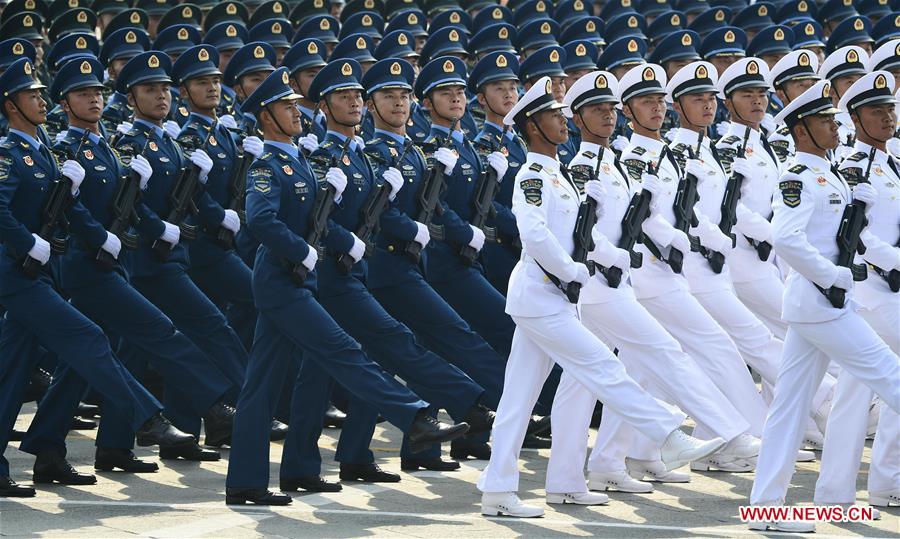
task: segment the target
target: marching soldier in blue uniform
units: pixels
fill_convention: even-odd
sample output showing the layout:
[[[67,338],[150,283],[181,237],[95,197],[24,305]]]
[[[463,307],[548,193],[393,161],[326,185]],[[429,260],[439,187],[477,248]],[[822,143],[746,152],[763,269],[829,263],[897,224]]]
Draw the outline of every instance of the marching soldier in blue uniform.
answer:
[[[89,223],[85,209],[78,199],[78,188],[84,177],[84,170],[77,161],[68,160],[59,167],[49,148],[36,139],[38,127],[45,119],[47,107],[39,92],[46,87],[34,79],[34,67],[30,60],[23,58],[13,63],[0,77],[0,105],[4,116],[9,120],[10,132],[0,147],[0,301],[7,310],[0,345],[0,378],[3,382],[0,436],[0,449],[6,449],[32,366],[27,359],[34,339],[69,365],[128,419],[141,445],[186,443],[191,437],[175,428],[159,412],[162,406],[116,360],[102,330],[68,303],[54,290],[48,267],[53,250],[50,240],[60,248],[53,226],[42,221],[42,211],[52,191],[71,197],[66,215],[79,239],[98,249],[109,239],[106,231]],[[53,453],[36,463],[35,481],[53,480],[60,474],[71,475],[72,470],[61,454]],[[34,496],[34,489],[17,485],[10,477],[8,461],[0,456],[0,496]]]
[[[130,59],[148,49],[150,45],[149,38],[143,30],[136,28],[124,28],[114,32],[107,37],[102,47],[98,58],[105,66],[114,90],[106,102],[102,119],[104,127],[111,133],[115,132],[118,126],[129,121],[133,113],[126,94],[119,86],[117,81],[119,72]],[[130,128],[130,123],[123,126],[123,132]]]
[[[102,65],[94,59],[75,59],[62,67],[53,82],[50,95],[63,106],[68,116],[69,130],[56,148],[73,156],[91,174],[80,188],[80,200],[88,212],[92,225],[107,230],[107,239],[99,251],[80,241],[71,242],[60,264],[60,284],[74,306],[110,333],[129,341],[144,351],[166,384],[165,400],[167,413],[175,425],[189,428],[191,421],[180,416],[185,412],[197,422],[202,415],[208,416],[207,430],[230,431],[233,411],[221,401],[229,390],[236,390],[224,374],[161,312],[127,283],[128,256],[117,233],[128,241],[132,216],[125,216],[127,227],[121,231],[109,232],[112,222],[123,217],[113,209],[122,182],[146,182],[153,173],[148,161],[141,155],[131,156],[131,171],[125,168],[119,156],[100,135]],[[66,418],[71,418],[87,388],[86,382],[70,367],[64,365],[53,375],[57,379],[45,396],[19,449],[39,456],[46,451],[65,452]],[[136,459],[129,444],[125,447],[103,445],[107,432],[131,432],[128,419],[109,407],[102,416],[94,468],[107,471],[117,467],[127,472],[153,472],[158,465]],[[162,459],[185,450],[165,446],[159,449]],[[137,213],[144,213],[138,202],[133,202]],[[71,478],[60,476],[59,482],[70,482]]]
[[[254,296],[260,315],[246,380],[237,407],[234,438],[226,484],[226,504],[252,503],[270,505],[284,505],[291,502],[290,496],[267,491],[269,463],[267,424],[274,408],[287,364],[285,358],[304,359],[304,368],[316,366],[377,409],[390,421],[409,434],[409,441],[417,446],[450,440],[463,434],[469,426],[463,423],[452,426],[438,422],[428,414],[429,404],[420,399],[366,358],[357,342],[344,332],[316,299],[317,285],[316,263],[320,246],[307,244],[311,214],[323,202],[320,197],[333,197],[339,201],[347,184],[347,177],[339,168],[329,168],[321,189],[305,158],[292,141],[301,131],[300,115],[286,68],[279,68],[267,78],[245,102],[245,111],[256,115],[266,135],[264,153],[252,165],[247,178],[247,222],[261,242],[254,268]],[[294,399],[295,414],[320,421],[326,401],[318,412],[299,407],[301,399]],[[281,487],[313,487],[310,483],[323,483],[315,469],[308,482],[294,481]],[[283,455],[287,458],[291,453],[286,445]],[[320,265],[333,264],[332,260],[323,260]]]
[[[275,51],[270,44],[262,42],[252,42],[243,46],[234,54],[225,70],[223,77],[223,84],[232,88],[236,94],[235,113],[241,113],[236,119],[239,127],[243,132],[248,134],[256,132],[256,120],[253,115],[243,112],[241,105],[248,95],[275,69],[276,57]],[[249,254],[251,259],[254,254]]]
[[[293,45],[283,59],[282,65],[289,68],[291,76],[291,85],[298,94],[304,96],[308,95],[309,86],[320,69],[326,65],[325,59],[325,45],[318,39],[311,38],[299,41]],[[298,144],[310,154],[318,145],[318,141],[324,139],[327,128],[324,115],[308,97],[303,97],[298,101],[302,116],[303,132]]]
[[[213,166],[212,159],[201,149],[194,150],[188,158],[178,144],[161,128],[170,107],[169,85],[171,64],[167,56],[156,51],[148,51],[135,57],[126,64],[119,76],[120,83],[126,90],[135,113],[134,126],[117,141],[117,149],[124,153],[145,155],[153,170],[142,198],[146,208],[142,221],[138,245],[133,255],[132,283],[149,300],[170,317],[177,327],[214,361],[234,385],[241,386],[248,353],[221,312],[190,279],[187,249],[181,240],[181,230],[194,230],[191,217],[180,223],[167,222],[173,208],[173,189],[190,167],[197,167],[198,183],[204,185]],[[191,198],[203,215],[214,203],[207,192]],[[228,442],[230,434],[207,432],[206,445],[221,445]],[[142,361],[141,352],[128,345],[127,355],[123,347],[122,355],[132,361]],[[190,430],[195,433],[199,432],[200,425],[195,423]]]
[[[501,127],[503,117],[518,102],[518,61],[513,53],[498,51],[484,56],[475,66],[469,76],[468,87],[470,93],[475,94],[485,111],[484,126],[474,141],[480,155],[484,156],[499,149],[507,157],[509,168],[502,178],[494,203],[496,215],[492,222],[497,231],[497,242],[485,244],[483,254],[484,264],[487,277],[495,288],[505,296],[510,275],[521,254],[521,248],[515,218],[511,211],[513,179],[525,161],[527,151],[524,143],[514,130]]]
[[[421,267],[406,255],[405,248],[411,241],[426,247],[431,240],[427,225],[412,220],[419,209],[419,198],[429,173],[424,155],[406,135],[407,122],[414,75],[412,66],[400,58],[387,58],[376,63],[363,78],[375,127],[375,137],[367,142],[365,151],[375,169],[376,177],[392,169],[400,170],[404,180],[404,188],[398,193],[394,207],[416,227],[387,228],[378,236],[375,253],[370,261],[367,284],[376,298],[391,315],[410,327],[424,344],[458,367],[485,389],[484,400],[488,406],[495,406],[501,394],[506,360],[492,349],[446,302],[425,280]],[[402,469],[457,469],[458,463],[439,462],[440,447],[433,447],[427,455],[410,453],[404,444],[401,463]],[[486,435],[483,442],[472,443],[467,437],[451,442],[451,457],[457,459],[490,457]]]
[[[234,239],[239,233],[241,224],[238,212],[230,208],[232,175],[236,173],[246,147],[255,150],[254,154],[262,154],[262,141],[257,137],[246,137],[240,149],[229,131],[217,120],[216,111],[220,103],[221,73],[218,68],[218,52],[210,45],[199,45],[184,52],[173,65],[173,77],[190,113],[178,139],[204,148],[212,160],[212,167],[204,192],[211,200],[209,204],[204,204],[198,217],[200,233],[189,245],[190,267],[188,274],[204,293],[225,311],[230,325],[237,333],[249,350],[256,321],[256,311],[253,305],[251,285],[251,271],[234,250]]]
[[[352,181],[344,191],[337,210],[331,217],[326,243],[326,258],[318,267],[318,297],[329,314],[366,349],[368,355],[388,372],[399,374],[415,391],[447,410],[451,417],[465,420],[477,432],[489,431],[494,414],[481,403],[484,389],[451,364],[419,344],[411,331],[388,314],[367,289],[367,263],[364,259],[371,238],[360,238],[355,233],[359,228],[363,206],[381,189],[389,189],[393,199],[404,185],[402,174],[392,166],[382,174],[384,184],[376,182],[374,170],[360,147],[352,137],[361,118],[362,102],[361,67],[352,59],[339,59],[324,67],[310,85],[310,98],[319,103],[327,117],[329,130],[323,143],[310,157],[314,171],[323,178],[337,169]],[[303,411],[298,421],[293,418],[285,449],[286,458],[281,471],[282,486],[293,486],[293,479],[318,476],[321,465],[317,442],[331,384],[330,374],[312,361],[304,361],[294,395],[294,409]],[[401,480],[398,475],[381,470],[368,448],[377,418],[377,411],[355,396],[350,400],[350,409],[335,459],[341,463],[340,479],[351,480],[395,482]],[[395,208],[389,208],[378,218],[383,231],[405,239],[417,233],[418,227]],[[308,490],[328,489],[327,482],[320,485],[299,486]],[[346,259],[348,264],[340,268],[340,262]]]

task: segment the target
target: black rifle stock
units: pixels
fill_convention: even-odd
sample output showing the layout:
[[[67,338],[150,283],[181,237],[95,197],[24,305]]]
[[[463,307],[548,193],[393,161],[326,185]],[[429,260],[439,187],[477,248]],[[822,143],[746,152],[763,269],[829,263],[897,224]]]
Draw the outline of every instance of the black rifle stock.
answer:
[[[652,195],[648,190],[644,189],[633,195],[622,221],[622,235],[618,243],[617,247],[628,251],[631,259],[630,268],[640,268],[642,264],[642,254],[634,250],[634,246],[643,238],[642,225],[649,215]],[[617,289],[621,282],[622,270],[615,265],[608,268],[599,267],[600,271],[605,277],[609,286]]]
[[[240,160],[238,166],[233,169],[229,182],[229,193],[230,199],[228,205],[228,209],[235,211],[238,215],[242,225],[246,223],[245,199],[246,199],[246,178],[250,167],[255,159],[253,155],[242,150]],[[234,247],[235,243],[235,233],[220,224],[216,236],[216,243],[225,249],[230,249]]]
[[[574,247],[571,259],[577,263],[586,264],[590,273],[594,274],[594,265],[587,260],[588,254],[595,248],[592,232],[597,220],[597,201],[587,195],[580,205],[576,218],[576,223],[573,231]],[[563,291],[570,303],[577,304],[582,286],[579,282],[573,281],[566,284]],[[595,168],[589,180],[596,180],[603,154],[605,148],[601,148]]]
[[[675,217],[674,228],[683,231],[691,240],[691,251],[699,251],[699,242],[691,237],[689,233],[690,228],[698,225],[694,209],[695,205],[699,199],[697,188],[698,179],[694,175],[685,173],[679,183],[673,206]],[[675,273],[682,273],[684,254],[678,248],[671,247],[666,261]],[[698,152],[705,132],[701,129],[698,139]],[[694,159],[695,155],[689,149],[689,158]],[[669,147],[664,146],[663,152]]]
[[[481,229],[484,233],[486,241],[497,242],[497,235],[495,229],[486,225],[488,219],[496,215],[496,211],[493,205],[493,201],[499,189],[500,183],[497,173],[491,166],[487,165],[479,180],[473,200],[474,211],[469,222],[471,226]],[[478,251],[470,245],[462,245],[459,254],[464,264],[468,266],[473,266],[478,256]],[[510,126],[505,126],[500,138],[501,143]],[[491,152],[497,151],[497,147],[492,145]]]
[[[310,248],[316,250],[319,261],[325,257],[325,248],[321,243],[327,234],[328,219],[335,205],[334,199],[336,191],[335,187],[324,181],[322,186],[318,187],[317,198],[311,214],[309,227],[305,239]],[[309,271],[302,263],[298,264],[290,263],[291,278],[297,286],[302,286],[305,281]],[[329,168],[336,168],[346,155],[353,138],[348,136],[343,145],[339,156],[332,156],[329,163]]]
[[[420,209],[415,220],[425,225],[428,229],[432,239],[439,240],[443,239],[443,226],[434,224],[433,220],[435,216],[443,213],[440,199],[446,187],[445,178],[445,167],[439,163],[435,162],[430,170],[429,175],[423,183],[418,196]],[[412,241],[407,244],[405,251],[410,260],[416,263],[420,260],[422,247],[419,243]],[[447,137],[442,146],[449,148],[452,144],[452,134],[460,120],[456,119],[452,123]]]
[[[60,173],[51,186],[49,196],[42,210],[42,225],[37,235],[50,244],[52,254],[60,255],[65,253],[67,249],[68,237],[62,238],[55,237],[55,233],[58,227],[67,227],[68,223],[65,216],[65,212],[72,200],[72,181]],[[43,266],[39,261],[26,254],[22,263],[22,270],[27,277],[33,279],[37,278]],[[89,132],[85,130],[77,148],[73,154],[70,149],[64,152],[64,158],[68,160],[73,159],[80,153],[82,147],[89,137]]]
[[[132,225],[137,225],[140,220],[136,211],[136,207],[141,195],[140,182],[140,175],[131,169],[128,174],[120,179],[111,201],[111,207],[113,218],[108,229],[110,233],[118,237],[122,244],[123,248],[133,250],[138,247],[138,236],[127,232]],[[97,253],[95,260],[98,266],[105,271],[112,271],[117,266],[117,259],[110,253],[100,248]],[[141,154],[145,153],[149,137],[141,152]]]

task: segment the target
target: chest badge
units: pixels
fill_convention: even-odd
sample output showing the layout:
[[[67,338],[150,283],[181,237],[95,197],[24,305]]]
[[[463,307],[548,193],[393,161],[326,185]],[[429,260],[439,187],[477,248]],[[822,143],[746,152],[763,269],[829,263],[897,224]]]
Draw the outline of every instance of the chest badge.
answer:
[[[746,147],[745,150],[745,155],[748,156],[752,156],[754,152],[753,148],[751,147]]]
[[[23,159],[24,163],[28,166],[33,166],[34,162],[31,156],[27,155],[23,157]]]
[[[821,176],[819,176],[818,178],[817,176],[817,181],[818,185],[823,186],[827,185],[827,181],[825,177]]]
[[[290,165],[283,165],[282,168],[283,172],[288,175],[292,175],[293,173],[293,171]]]
[[[94,159],[94,155],[92,151],[93,150],[87,149],[83,151],[84,157],[89,160],[93,160]]]
[[[154,141],[150,141],[148,144],[149,149],[152,151],[158,151],[158,146]]]
[[[106,167],[102,165],[95,165],[94,169],[97,171],[101,172],[106,170]]]
[[[349,166],[351,163],[349,156],[345,155],[344,155],[342,159],[342,163],[346,166]]]
[[[505,147],[501,147],[500,151],[504,156],[508,157],[509,153],[507,148],[504,146]]]
[[[874,168],[874,172],[879,176],[884,175],[884,171],[880,166],[876,165]]]
[[[217,142],[215,137],[211,135],[208,139],[208,144],[212,146],[217,146],[218,143]]]
[[[164,163],[168,163],[170,160],[168,157],[164,156],[160,156],[159,159],[159,161]]]
[[[398,155],[398,154],[397,150],[393,147],[389,147],[389,152],[392,157],[397,157]]]

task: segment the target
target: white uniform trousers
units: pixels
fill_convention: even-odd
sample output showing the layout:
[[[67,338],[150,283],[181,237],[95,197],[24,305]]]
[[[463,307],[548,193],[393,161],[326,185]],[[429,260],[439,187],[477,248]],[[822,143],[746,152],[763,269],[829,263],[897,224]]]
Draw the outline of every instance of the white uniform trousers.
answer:
[[[817,504],[853,503],[856,498],[856,480],[865,443],[868,415],[873,392],[868,386],[844,371],[839,376],[831,412],[827,426],[819,476],[814,499]],[[868,491],[877,493],[900,490],[900,416],[887,406],[881,405],[876,437],[872,446],[871,459],[868,475]],[[895,353],[900,353],[900,294],[894,293],[890,301],[873,310],[862,309],[858,312]]]
[[[683,352],[676,340],[633,298],[622,298],[622,300],[581,306],[581,322],[601,340],[618,350],[618,357],[631,377],[655,397],[677,405],[697,421],[705,424],[716,435],[728,441],[747,431],[750,426],[724,395],[689,356]],[[564,373],[555,396],[552,417],[554,428],[553,444],[547,472],[547,492],[576,492],[585,490],[583,469],[585,458],[588,427],[596,400],[584,386]],[[628,448],[627,444],[614,451],[623,466]],[[604,409],[604,419],[614,411]],[[623,429],[632,428],[623,422]]]
[[[780,277],[778,268],[773,265],[768,265],[769,272],[762,278],[744,282],[733,281],[733,286],[738,299],[761,321],[765,324],[775,337],[784,341],[787,329],[787,323],[782,320],[781,315],[784,288],[784,284]]]
[[[794,462],[806,425],[807,416],[796,412],[809,408],[831,359],[872,389],[881,397],[885,405],[896,411],[900,410],[900,359],[856,312],[846,311],[837,319],[815,323],[791,323],[785,340],[784,355],[775,387],[775,395],[766,423],[750,501],[754,504],[779,504],[783,502],[794,468]]]
[[[493,445],[490,463],[479,478],[478,487],[482,492],[506,492],[518,490],[518,458],[532,410],[544,382],[555,361],[561,366],[566,374],[585,386],[594,397],[610,409],[616,410],[636,428],[661,445],[672,431],[679,427],[685,418],[684,414],[671,412],[647,393],[627,374],[623,365],[601,341],[578,321],[574,305],[555,314],[541,317],[513,317],[516,327],[505,375],[505,385],[493,427]]]

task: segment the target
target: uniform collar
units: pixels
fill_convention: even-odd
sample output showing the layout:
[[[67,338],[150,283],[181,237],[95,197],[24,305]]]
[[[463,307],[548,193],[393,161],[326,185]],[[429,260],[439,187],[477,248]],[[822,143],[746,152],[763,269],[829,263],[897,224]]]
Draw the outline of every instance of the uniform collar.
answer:
[[[331,136],[337,139],[342,145],[347,139],[347,137],[337,132],[332,130],[328,130],[325,136]],[[351,141],[349,147],[351,151],[356,152],[358,148],[358,143],[354,140],[355,141]]]
[[[595,155],[599,156],[603,148],[601,145],[583,140],[582,139],[579,149],[579,153],[587,152],[591,152]],[[606,153],[604,150],[604,158],[606,157]]]
[[[696,147],[697,141],[699,136],[698,132],[682,127],[678,127],[675,131],[673,142],[683,144],[693,151]],[[710,143],[709,137],[705,136],[703,138],[702,145],[708,148]]]
[[[560,173],[560,162],[555,158],[546,156],[546,155],[529,151],[526,156],[527,162],[536,163],[542,166],[545,171],[550,175],[554,175]]]
[[[450,133],[449,128],[441,126],[436,124],[432,124],[432,132],[437,131],[445,136]],[[464,139],[463,132],[457,129],[451,135],[454,141],[461,144]]]
[[[743,144],[743,140],[747,126],[731,121],[726,136],[735,136],[739,138],[740,144]],[[756,147],[761,138],[761,132],[757,129],[751,128],[747,141],[747,145]]]
[[[374,131],[375,135],[380,136],[385,139],[391,140],[401,145],[405,144],[407,137],[388,131],[376,128]]]
[[[483,125],[483,129],[493,132],[499,137],[503,133],[503,127],[499,125],[492,122],[485,121]],[[508,129],[505,134],[505,139],[508,141],[513,140],[514,136],[512,129]]]
[[[72,126],[68,126],[68,131],[71,133],[75,133],[78,135],[77,138],[80,139],[86,131],[84,129]],[[89,132],[88,135],[89,140],[94,144],[99,144],[100,136],[92,132]]]
[[[212,117],[206,116],[192,111],[189,115],[189,120],[194,120],[202,124],[207,127],[211,127],[215,121]]]
[[[269,140],[265,140],[265,145],[274,147],[274,148],[284,152],[293,157],[298,158],[299,154],[298,151],[298,147],[293,144]]]
[[[659,153],[664,145],[662,141],[650,138],[639,134],[633,131],[630,141],[632,146],[637,146]]]
[[[805,152],[797,151],[795,155],[795,162],[806,166],[818,173],[826,171],[831,171],[832,163],[827,159]]]
[[[142,119],[135,119],[134,124],[143,126],[145,129],[145,131],[149,129],[151,131],[155,133],[158,138],[162,138],[165,132],[162,127],[154,124]]]
[[[10,134],[15,134],[27,142],[35,150],[39,150],[42,145],[40,141],[22,131],[16,129],[10,128],[9,131]]]

